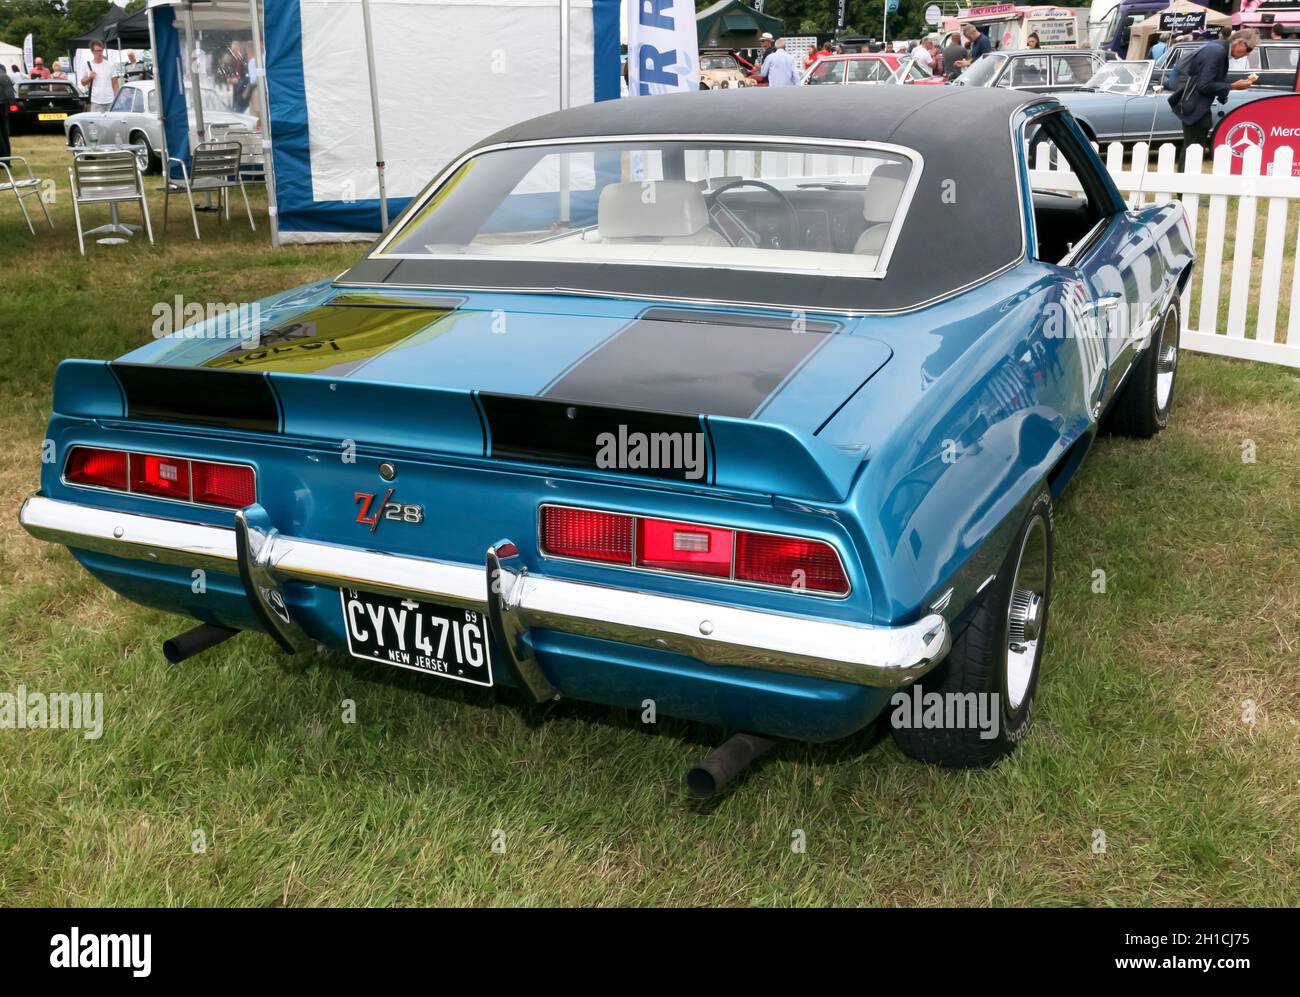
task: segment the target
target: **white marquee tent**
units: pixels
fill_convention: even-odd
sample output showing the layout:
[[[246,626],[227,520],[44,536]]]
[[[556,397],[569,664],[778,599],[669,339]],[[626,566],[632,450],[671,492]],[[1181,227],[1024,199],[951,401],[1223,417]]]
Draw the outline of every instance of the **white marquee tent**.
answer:
[[[150,0],[154,52],[169,154],[187,157],[202,124],[185,116],[197,87],[205,103],[224,100],[223,67],[232,51],[245,58],[255,84],[247,113],[256,115],[271,150],[268,173],[274,237],[278,241],[368,241],[381,231],[380,173],[376,166],[376,133],[382,136],[387,212],[391,219],[449,160],[468,145],[512,123],[565,106],[618,97],[621,71],[619,49],[620,0],[368,0],[376,87],[372,101],[362,0]]]

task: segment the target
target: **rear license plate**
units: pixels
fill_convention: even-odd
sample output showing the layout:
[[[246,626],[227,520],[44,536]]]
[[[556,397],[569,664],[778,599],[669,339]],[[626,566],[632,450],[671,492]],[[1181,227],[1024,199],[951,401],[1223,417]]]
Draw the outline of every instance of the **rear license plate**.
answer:
[[[486,619],[481,612],[345,589],[340,592],[349,653],[360,659],[382,663],[482,686],[493,686]]]
[[[65,113],[42,113],[38,114],[38,121],[60,121],[64,120],[69,116]]]

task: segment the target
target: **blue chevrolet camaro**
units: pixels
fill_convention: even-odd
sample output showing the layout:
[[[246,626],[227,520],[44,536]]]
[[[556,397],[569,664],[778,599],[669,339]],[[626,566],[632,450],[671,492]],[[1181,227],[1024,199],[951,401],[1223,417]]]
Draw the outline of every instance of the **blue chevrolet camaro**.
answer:
[[[1052,598],[1053,504],[1102,428],[1147,438],[1168,422],[1178,356],[1179,298],[1194,261],[1181,205],[1167,202],[1129,210],[1068,112],[1051,96],[960,88],[884,87],[739,91],[627,99],[550,114],[501,131],[452,161],[348,272],[265,300],[232,321],[219,315],[112,361],[66,360],[57,372],[49,434],[53,456],[20,516],[31,535],[64,545],[94,576],[129,599],[204,622],[163,648],[176,661],[241,630],[263,632],[288,652],[315,641],[354,656],[476,686],[508,685],[536,702],[566,697],[711,722],[757,736],[823,740],[845,737],[880,717],[900,689],[991,697],[1001,714],[997,732],[897,726],[893,734],[908,755],[953,767],[989,764],[1010,751],[1029,727]],[[1026,136],[1053,143],[1079,179],[1074,193],[1030,188]]]

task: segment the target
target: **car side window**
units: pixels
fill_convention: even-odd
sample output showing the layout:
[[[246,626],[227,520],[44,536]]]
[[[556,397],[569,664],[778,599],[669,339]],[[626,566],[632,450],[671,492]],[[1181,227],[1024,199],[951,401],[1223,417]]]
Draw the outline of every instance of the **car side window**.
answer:
[[[124,87],[118,93],[110,109],[111,112],[123,113],[132,111],[132,105],[136,88],[130,87]]]
[[[1011,87],[1029,87],[1046,85],[1048,81],[1048,58],[1044,56],[1024,57],[1013,60],[1011,68]]]
[[[844,81],[845,64],[843,61],[831,62],[827,60],[822,60],[815,65],[807,83],[814,84],[838,84]]]
[[[1059,263],[1082,250],[1100,222],[1118,210],[1112,192],[1099,169],[1095,154],[1080,141],[1068,124],[1064,112],[1056,111],[1035,119],[1025,128],[1029,169],[1041,172],[1031,183],[1036,247],[1035,258],[1043,262]],[[1052,180],[1058,173],[1062,179],[1059,185]]]
[[[144,95],[136,88],[131,105],[131,109],[132,113],[144,113],[145,109]]]
[[[1086,55],[1060,56],[1054,59],[1054,83],[1063,85],[1080,84],[1088,80],[1095,71],[1093,59]]]

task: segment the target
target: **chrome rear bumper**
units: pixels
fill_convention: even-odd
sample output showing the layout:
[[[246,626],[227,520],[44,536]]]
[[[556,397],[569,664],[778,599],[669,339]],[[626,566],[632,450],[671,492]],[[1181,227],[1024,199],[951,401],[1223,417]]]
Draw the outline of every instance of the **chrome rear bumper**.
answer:
[[[939,663],[950,648],[950,631],[943,617],[933,613],[910,625],[881,627],[794,616],[537,575],[518,566],[514,545],[505,539],[488,549],[483,566],[423,559],[291,537],[274,530],[260,505],[238,511],[234,529],[111,511],[34,495],[20,508],[20,524],[36,538],[87,551],[239,575],[267,630],[289,651],[303,639],[279,590],[286,581],[364,590],[484,611],[521,683],[540,701],[555,694],[524,638],[532,627],[674,651],[713,665],[747,667],[886,688],[908,685]]]

